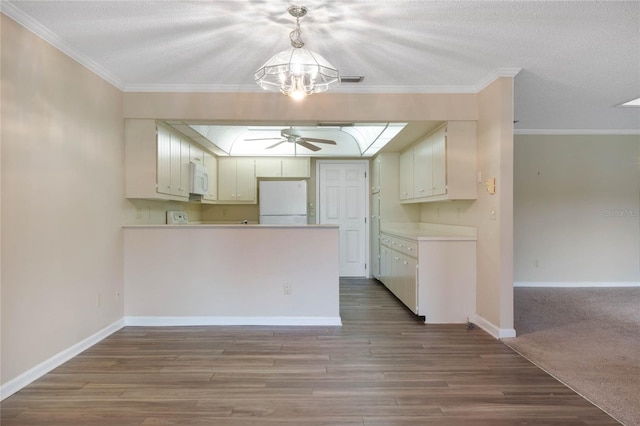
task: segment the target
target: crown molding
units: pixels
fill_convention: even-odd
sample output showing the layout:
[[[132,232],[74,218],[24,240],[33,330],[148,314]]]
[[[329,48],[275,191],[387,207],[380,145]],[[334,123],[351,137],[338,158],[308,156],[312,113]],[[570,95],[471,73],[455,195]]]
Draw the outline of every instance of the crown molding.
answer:
[[[497,68],[491,72],[486,76],[476,85],[475,90],[476,93],[479,93],[492,83],[499,78],[503,77],[514,78],[518,75],[522,68],[517,68]]]
[[[464,86],[409,86],[381,85],[377,86],[345,84],[332,89],[331,93],[395,94],[477,94],[497,79],[503,77],[514,77],[522,70],[518,68],[497,68],[474,85]],[[132,84],[122,87],[123,92],[188,92],[245,93],[264,93],[257,85],[222,85],[214,84],[210,85],[176,84]]]
[[[640,135],[640,129],[514,129],[513,134],[516,135]]]
[[[350,87],[338,87],[331,90],[331,93],[368,94],[436,94],[440,93],[444,94],[459,93],[463,94],[476,93],[476,86],[364,86],[352,87],[352,85],[347,85]],[[229,93],[264,93],[266,92],[256,85],[203,85],[181,84],[134,84],[124,86],[123,92],[206,92]]]
[[[105,80],[122,91],[126,85],[117,77],[89,58],[81,52],[73,48],[57,35],[21,10],[10,1],[2,0],[0,3],[0,12],[4,14],[18,23],[56,48]]]

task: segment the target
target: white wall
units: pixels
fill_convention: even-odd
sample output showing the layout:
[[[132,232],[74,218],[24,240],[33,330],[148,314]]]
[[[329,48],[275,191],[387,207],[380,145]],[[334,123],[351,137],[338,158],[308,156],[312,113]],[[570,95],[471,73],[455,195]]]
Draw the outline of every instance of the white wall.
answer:
[[[307,227],[287,228],[251,225],[225,226],[195,225],[174,227],[134,227],[125,229],[125,287],[126,293],[125,312],[127,323],[142,324],[282,324],[311,324],[340,325],[339,303],[338,258],[339,232],[338,227]],[[284,294],[284,283],[290,284],[291,294]]]
[[[124,211],[124,147],[121,92],[4,15],[1,15],[1,75],[2,81],[1,180],[2,184],[1,239],[2,266],[1,277],[2,306],[1,313],[2,331],[1,380],[3,385],[34,367],[123,318],[123,237],[121,228]]]
[[[515,281],[527,283],[640,283],[640,135],[614,136],[590,135],[585,136],[531,135],[518,135],[515,140]]]

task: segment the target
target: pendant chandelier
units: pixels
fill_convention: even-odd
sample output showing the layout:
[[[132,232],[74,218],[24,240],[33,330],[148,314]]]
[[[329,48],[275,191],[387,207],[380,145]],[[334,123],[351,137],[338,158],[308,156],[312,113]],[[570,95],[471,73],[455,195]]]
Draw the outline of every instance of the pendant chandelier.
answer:
[[[299,18],[307,15],[307,8],[300,6],[292,6],[288,8],[289,14],[296,18],[296,28],[289,34],[292,48],[278,53],[271,58],[259,69],[254,73],[254,81],[265,90],[278,91],[295,99],[299,100],[310,94],[326,91],[333,86],[339,84],[339,71],[319,54],[303,48],[304,44],[301,38],[301,31],[299,23]]]

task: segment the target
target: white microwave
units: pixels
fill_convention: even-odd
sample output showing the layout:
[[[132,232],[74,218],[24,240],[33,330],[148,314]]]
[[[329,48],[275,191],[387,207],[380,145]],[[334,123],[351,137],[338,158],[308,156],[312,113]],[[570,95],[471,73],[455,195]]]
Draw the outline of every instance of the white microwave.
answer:
[[[207,168],[199,164],[190,163],[190,193],[202,195],[208,193],[208,172]]]

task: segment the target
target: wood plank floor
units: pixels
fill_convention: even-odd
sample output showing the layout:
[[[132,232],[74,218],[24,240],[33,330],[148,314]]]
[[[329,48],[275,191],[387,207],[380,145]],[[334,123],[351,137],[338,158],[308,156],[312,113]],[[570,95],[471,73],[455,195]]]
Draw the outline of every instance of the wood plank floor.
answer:
[[[467,330],[464,325],[426,325],[419,321],[375,280],[349,279],[341,281],[342,327],[178,327],[161,328],[126,327],[2,402],[1,407],[1,425],[286,425],[307,426],[330,425],[453,425],[457,426],[544,425],[616,425],[615,420],[481,330]]]

